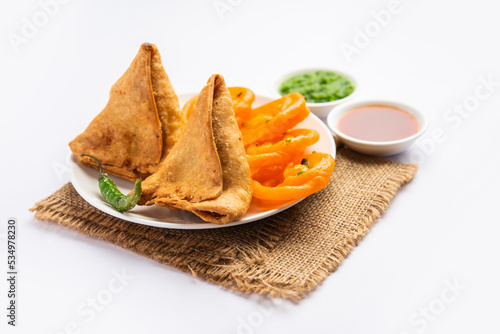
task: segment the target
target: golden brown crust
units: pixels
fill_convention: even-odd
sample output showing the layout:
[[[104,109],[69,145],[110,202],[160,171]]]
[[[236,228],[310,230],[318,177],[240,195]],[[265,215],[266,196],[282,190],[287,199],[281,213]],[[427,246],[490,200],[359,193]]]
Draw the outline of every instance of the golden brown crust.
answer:
[[[159,52],[154,44],[144,43],[128,69],[118,81],[111,88],[109,101],[104,109],[96,116],[83,133],[69,143],[70,148],[74,154],[78,156],[84,153],[92,155],[100,160],[105,171],[111,174],[129,179],[133,181],[139,177],[146,177],[153,173],[157,170],[159,162],[165,158],[173,144],[178,138],[184,124],[184,118],[180,109],[177,97],[162,66]],[[78,157],[81,162],[89,166],[98,167],[92,159],[84,157]]]
[[[156,173],[150,176],[142,185],[143,191],[139,204],[153,204],[157,198],[168,198],[172,200],[185,200],[191,202],[197,202],[218,197],[222,191],[222,169],[214,139],[212,127],[212,112],[213,90],[214,84],[212,79],[201,92],[196,106],[187,124],[181,137],[168,156],[161,165]]]
[[[180,107],[177,95],[176,94],[161,61],[160,53],[155,49],[152,54],[151,65],[151,82],[158,114],[162,130],[162,161],[164,160],[178,140],[186,124],[186,119]]]
[[[237,219],[247,212],[252,198],[251,177],[240,134],[234,115],[231,97],[222,76],[213,74],[200,94],[197,104],[189,120],[184,133],[157,173],[154,174],[143,183],[143,193],[140,204],[152,204],[191,211],[206,221],[218,224],[225,224]],[[220,179],[222,186],[222,191],[215,197],[202,196],[198,193],[200,188],[193,186],[192,182],[203,175],[199,175],[198,170],[207,170],[207,166],[213,166],[213,161],[209,164],[198,154],[213,150],[212,143],[215,147],[218,161],[222,172]],[[181,171],[184,173],[183,188],[183,196],[178,196],[169,178]],[[209,146],[206,140],[208,127],[199,125],[201,116],[211,115],[211,121],[210,136],[213,138]],[[202,165],[192,166],[193,160],[197,160]],[[177,151],[182,152],[178,157]],[[197,142],[196,147],[192,142]],[[175,158],[175,164],[171,163]]]
[[[69,145],[73,153],[79,156],[84,153],[92,155],[99,159],[109,173],[125,175],[134,181],[136,174],[145,174],[153,172],[161,157],[162,149],[162,135],[161,126],[156,109],[150,78],[151,62],[151,48],[143,45],[127,71],[111,88],[109,101],[105,108],[96,116],[83,133],[76,137]]]

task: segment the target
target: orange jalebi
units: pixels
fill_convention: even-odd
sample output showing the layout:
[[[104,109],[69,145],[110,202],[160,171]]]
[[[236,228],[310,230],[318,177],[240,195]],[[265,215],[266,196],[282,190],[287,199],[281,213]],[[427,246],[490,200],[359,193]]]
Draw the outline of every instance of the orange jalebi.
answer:
[[[255,99],[255,95],[250,89],[242,87],[228,87],[231,96],[236,119],[239,126],[247,120],[252,109],[252,104]]]
[[[305,99],[300,93],[291,93],[281,98],[251,110],[248,118],[240,129],[243,136],[243,144],[246,146],[253,143],[264,143],[273,139],[292,128],[306,118],[309,114],[309,109],[307,108]]]
[[[335,165],[335,161],[329,154],[321,153],[314,153],[304,156],[300,164],[291,163],[283,170],[283,181],[275,186],[272,184],[282,178],[276,173],[272,175],[273,179],[256,180],[255,177],[252,182],[253,196],[263,200],[288,200],[299,199],[310,195],[325,188],[328,184],[330,175],[333,170]]]
[[[319,134],[316,130],[306,129],[293,129],[282,133],[280,136],[264,144],[255,144],[248,146],[246,152],[250,155],[278,152],[294,153],[300,151],[304,151],[306,147],[315,144],[319,139]]]
[[[286,166],[289,163],[296,157],[303,154],[304,150],[309,146],[315,143],[319,140],[319,135],[316,130],[302,129],[293,129],[284,133],[271,142],[259,145],[259,144],[250,145],[247,149],[247,159],[253,176],[260,168],[275,165],[282,165]]]

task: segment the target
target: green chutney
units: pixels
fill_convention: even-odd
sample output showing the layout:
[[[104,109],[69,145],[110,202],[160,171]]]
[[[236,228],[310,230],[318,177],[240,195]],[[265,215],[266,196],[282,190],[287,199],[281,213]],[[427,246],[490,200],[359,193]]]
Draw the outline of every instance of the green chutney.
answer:
[[[279,92],[282,96],[293,92],[297,92],[303,95],[307,102],[318,103],[329,102],[344,98],[348,96],[353,92],[355,88],[351,81],[344,76],[331,71],[323,71],[319,70],[295,75],[288,78],[282,82],[279,88]]]

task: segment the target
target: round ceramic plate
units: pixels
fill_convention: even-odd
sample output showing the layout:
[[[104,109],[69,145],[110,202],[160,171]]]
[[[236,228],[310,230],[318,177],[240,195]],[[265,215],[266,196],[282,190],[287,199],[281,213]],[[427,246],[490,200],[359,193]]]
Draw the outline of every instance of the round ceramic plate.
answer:
[[[164,207],[154,206],[137,206],[129,211],[121,213],[112,208],[101,196],[98,185],[98,171],[79,163],[73,154],[69,164],[71,182],[76,190],[89,204],[106,213],[115,217],[132,222],[157,227],[179,229],[206,229],[233,226],[256,221],[276,214],[300,202],[302,199],[271,208],[262,207],[254,201],[246,214],[240,219],[225,225],[218,225],[205,222],[197,216],[189,212],[183,211],[175,211]],[[319,132],[320,138],[317,143],[309,147],[306,153],[314,151],[328,153],[335,157],[336,150],[332,135],[326,125],[316,116],[311,113],[305,120],[295,127],[314,129]],[[129,193],[133,188],[133,183],[127,180],[110,175],[112,179],[123,193]],[[253,106],[258,106],[272,101],[272,99],[257,94]],[[183,106],[193,94],[181,94],[178,99]]]

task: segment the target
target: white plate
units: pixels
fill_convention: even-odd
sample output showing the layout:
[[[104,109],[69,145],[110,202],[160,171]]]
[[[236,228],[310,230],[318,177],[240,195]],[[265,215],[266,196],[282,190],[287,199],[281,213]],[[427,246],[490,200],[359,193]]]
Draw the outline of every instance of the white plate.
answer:
[[[69,162],[70,172],[70,179],[77,192],[90,204],[100,210],[112,216],[132,222],[156,227],[178,229],[205,229],[234,226],[259,220],[278,213],[296,204],[303,199],[292,202],[277,208],[269,209],[260,208],[253,203],[248,212],[240,219],[225,225],[218,225],[205,222],[197,216],[189,212],[171,210],[165,207],[153,206],[137,206],[129,211],[121,213],[113,209],[101,196],[98,185],[98,170],[85,166],[78,162],[77,158],[73,155]],[[336,150],[332,135],[327,127],[318,117],[311,113],[304,121],[297,125],[297,128],[305,128],[314,129],[319,132],[320,138],[317,143],[309,147],[306,153],[314,151],[328,153],[335,157]],[[127,180],[110,175],[112,179],[123,193],[129,193],[133,188],[133,183]],[[255,107],[270,102],[272,98],[257,95],[253,105]],[[179,99],[181,106],[194,94],[180,94]]]

